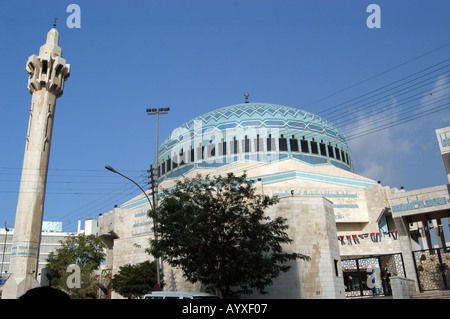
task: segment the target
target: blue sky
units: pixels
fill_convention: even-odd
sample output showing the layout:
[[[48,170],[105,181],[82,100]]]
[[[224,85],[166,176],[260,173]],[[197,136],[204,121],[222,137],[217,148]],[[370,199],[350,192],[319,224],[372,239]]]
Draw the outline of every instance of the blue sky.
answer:
[[[301,108],[320,115],[336,124],[348,136],[357,173],[392,187],[404,186],[408,190],[439,185],[448,183],[434,130],[450,124],[449,109],[434,109],[450,102],[448,95],[450,43],[450,1],[429,1],[346,1],[204,0],[134,1],[24,1],[0,0],[0,142],[0,226],[14,224],[31,97],[27,90],[26,61],[31,54],[38,54],[56,15],[63,56],[72,68],[63,96],[57,101],[44,214],[45,221],[62,221],[64,231],[76,231],[77,219],[96,218],[141,192],[130,182],[103,169],[108,164],[145,186],[147,171],[155,155],[155,118],[146,114],[146,108],[171,107],[171,112],[160,119],[160,142],[178,126],[194,117],[218,108],[244,102],[243,92],[250,92],[250,102],[265,102]],[[384,94],[388,100],[382,103],[353,103],[357,97],[368,97],[370,92],[398,82],[416,73],[428,81],[411,91],[420,97],[408,105],[399,102],[405,97],[398,88]],[[381,28],[371,29],[366,26],[367,6],[373,2],[381,8]],[[81,12],[81,28],[68,28],[66,7],[72,3],[79,5]],[[371,123],[379,123],[381,130],[361,137]],[[430,111],[429,116],[413,117],[423,111]],[[426,68],[434,71],[425,77]]]

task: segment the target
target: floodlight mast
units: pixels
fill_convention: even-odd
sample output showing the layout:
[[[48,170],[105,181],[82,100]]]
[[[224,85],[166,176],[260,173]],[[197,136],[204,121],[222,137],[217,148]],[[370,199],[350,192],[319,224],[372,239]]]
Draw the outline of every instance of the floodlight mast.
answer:
[[[170,110],[170,108],[153,108],[151,109],[146,109],[147,115],[156,115],[156,149],[155,166],[156,174],[155,185],[154,190],[155,188],[155,202],[154,208],[155,210],[158,206],[157,204],[158,202],[157,196],[158,194],[159,175],[158,171],[159,163],[158,164],[159,150],[159,115],[162,114],[167,114]]]
[[[153,186],[152,184],[154,204],[153,208],[155,213],[158,206],[158,194],[159,174],[158,169],[159,165],[158,163],[159,151],[158,153],[159,145],[159,114],[168,114],[171,108],[152,108],[150,109],[146,109],[147,115],[156,115],[156,153],[155,164],[156,174],[151,173],[157,178],[152,179]],[[160,283],[160,265],[159,258],[160,257],[156,258],[157,268],[157,280],[158,286]],[[158,234],[154,229],[154,235],[156,242],[158,239]],[[154,228],[156,225],[154,221]],[[162,268],[162,262],[161,264],[161,270]]]

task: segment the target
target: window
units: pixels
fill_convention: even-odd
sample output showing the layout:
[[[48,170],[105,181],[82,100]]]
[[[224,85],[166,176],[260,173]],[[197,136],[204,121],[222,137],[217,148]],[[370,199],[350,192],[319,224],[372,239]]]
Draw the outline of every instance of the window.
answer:
[[[340,152],[338,148],[336,146],[335,150],[336,158],[339,160],[341,160],[340,156]]]
[[[55,75],[57,78],[60,74],[63,66],[60,64],[59,64],[56,69],[56,73]]]
[[[325,156],[327,156],[326,151],[326,145],[322,142],[319,147],[320,147],[320,155]]]
[[[298,141],[299,140],[295,139],[294,134],[290,140],[290,146],[291,152],[299,152],[299,148]]]
[[[329,157],[334,158],[334,156],[333,147],[330,145],[328,145],[328,153]]]
[[[40,73],[44,74],[47,74],[48,64],[47,60],[42,60],[42,72]]]
[[[222,138],[221,143],[219,143],[219,155],[222,156],[226,155],[227,154],[226,143]]]
[[[234,137],[231,145],[231,150],[229,151],[233,154],[237,154],[239,152],[238,147],[238,140],[237,142],[236,137]]]
[[[267,143],[267,149],[268,153],[270,151],[276,151],[275,139],[271,137],[271,134],[269,134],[269,136],[266,141]]]
[[[180,150],[179,159],[179,166],[181,166],[185,164],[185,155],[183,151],[183,149]]]
[[[246,135],[244,141],[243,139],[243,144],[244,152],[246,153],[250,152],[250,141]]]
[[[309,153],[308,141],[304,139],[304,136],[303,139],[301,141],[301,151],[304,153]]]
[[[287,144],[287,140],[282,134],[281,137],[279,139],[279,150],[282,151],[288,151]]]
[[[263,141],[259,136],[259,134],[258,134],[256,139],[255,140],[255,144],[256,152],[264,151],[264,148]]]
[[[213,142],[211,140],[207,147],[207,157],[214,157],[215,155],[215,144],[211,143]]]
[[[172,160],[173,169],[177,168],[178,166],[178,156],[176,155],[175,154]]]
[[[311,143],[311,152],[314,154],[318,154],[318,149],[317,142],[314,141],[314,138],[313,141],[309,142]]]

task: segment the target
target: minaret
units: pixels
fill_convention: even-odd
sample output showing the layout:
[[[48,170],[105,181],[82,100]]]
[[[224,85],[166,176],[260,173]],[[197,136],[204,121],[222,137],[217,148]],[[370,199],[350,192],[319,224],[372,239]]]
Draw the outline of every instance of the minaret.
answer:
[[[53,28],[48,32],[46,42],[40,49],[39,56],[31,55],[26,63],[26,70],[29,76],[28,85],[28,90],[32,95],[28,129],[26,139],[21,181],[14,228],[14,234],[11,252],[10,276],[3,288],[2,299],[16,299],[32,288],[39,286],[37,275],[38,260],[46,185],[56,99],[63,94],[64,84],[70,73],[70,66],[62,56],[62,49],[58,46],[59,34],[54,24]]]

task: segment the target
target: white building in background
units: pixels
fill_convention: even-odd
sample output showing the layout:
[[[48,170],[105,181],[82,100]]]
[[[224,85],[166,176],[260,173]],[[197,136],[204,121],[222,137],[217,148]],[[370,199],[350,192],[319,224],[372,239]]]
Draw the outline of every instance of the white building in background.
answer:
[[[38,270],[37,278],[38,282],[45,285],[45,278],[41,278],[42,270],[47,265],[47,258],[50,253],[61,247],[61,242],[63,242],[70,236],[78,234],[93,235],[98,236],[98,221],[91,219],[85,220],[84,229],[81,229],[81,220],[78,221],[78,229],[77,233],[71,232],[63,232],[62,222],[47,221],[43,221],[42,225],[41,240],[39,248],[39,263],[37,268]],[[2,275],[0,277],[3,280],[8,278],[10,271],[10,264],[12,241],[14,233],[14,228],[9,228],[0,228],[0,269]]]
[[[96,235],[94,236],[98,237],[98,221],[91,218],[85,220],[85,226],[84,230],[82,229],[81,228],[81,221],[79,218],[78,223],[78,227],[77,232],[78,234],[82,233],[86,235]]]

